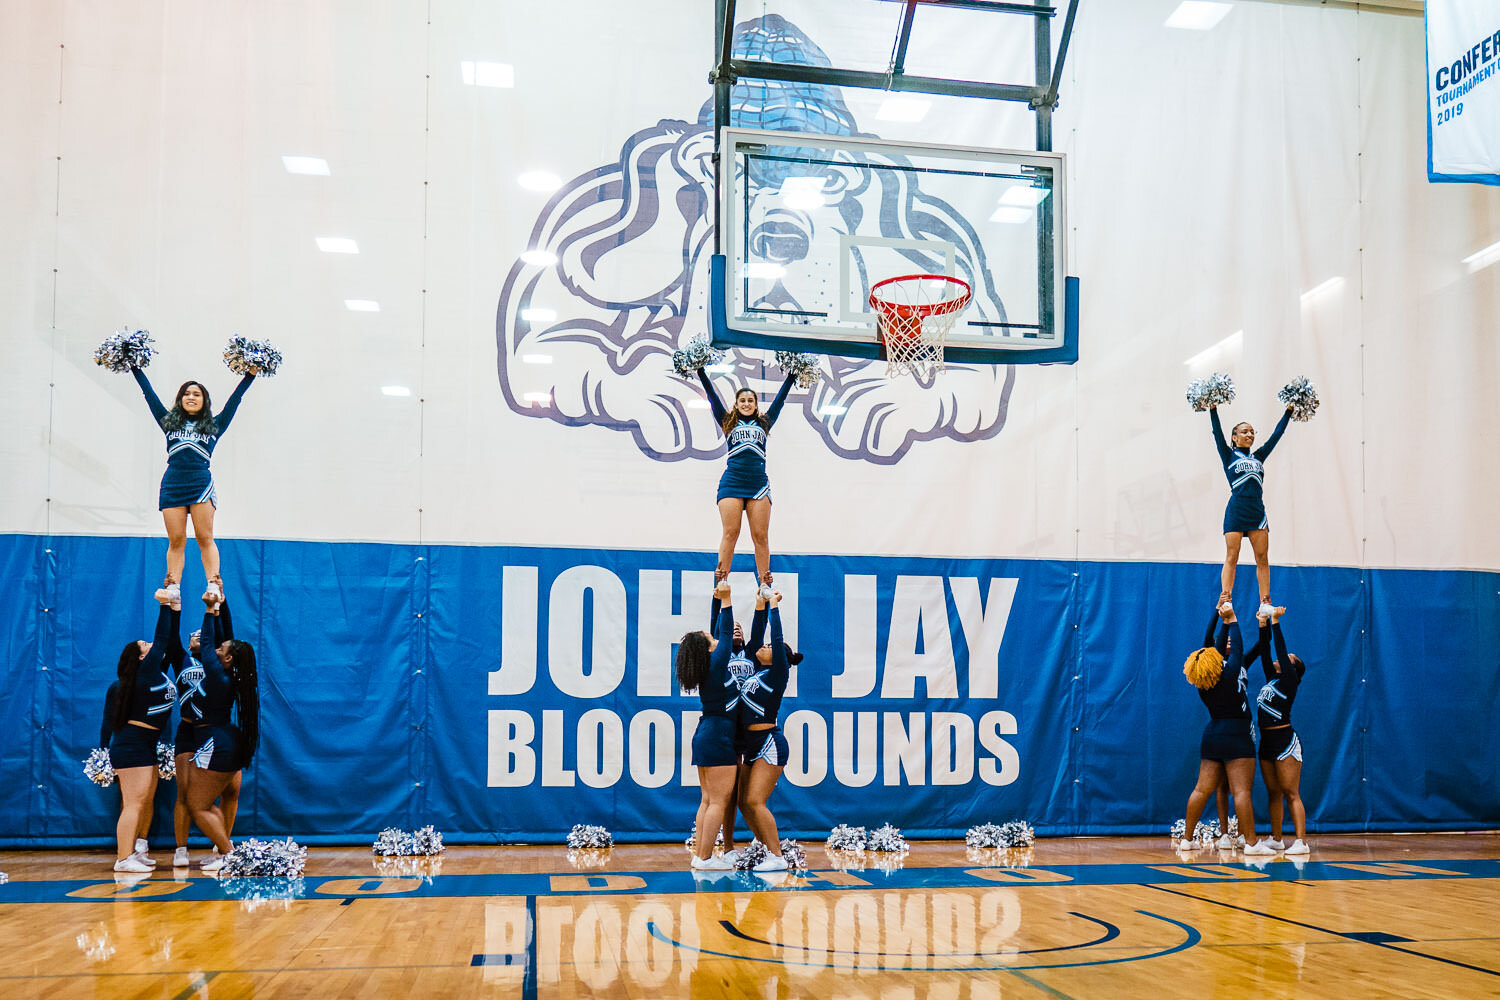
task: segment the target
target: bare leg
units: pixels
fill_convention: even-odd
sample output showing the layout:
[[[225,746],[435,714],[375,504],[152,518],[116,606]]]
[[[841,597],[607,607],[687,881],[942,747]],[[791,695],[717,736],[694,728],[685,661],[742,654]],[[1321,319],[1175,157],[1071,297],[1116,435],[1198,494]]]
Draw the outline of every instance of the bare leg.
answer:
[[[1223,778],[1217,788],[1215,797],[1219,826],[1222,834],[1227,834],[1229,830],[1229,804],[1230,798],[1227,778]]]
[[[1243,532],[1226,532],[1224,536],[1226,547],[1226,556],[1221,572],[1221,601],[1229,600],[1232,596],[1235,572],[1243,538]]]
[[[721,517],[722,531],[718,562],[715,575],[717,583],[729,574],[740,529],[742,511],[745,509],[745,501],[735,498],[726,498],[718,502],[718,509]]]
[[[774,816],[766,806],[766,802],[784,770],[784,766],[772,765],[763,760],[753,762],[749,767],[749,779],[741,791],[740,808],[748,824],[771,856],[781,856],[779,832]]]
[[[232,773],[218,772],[199,768],[192,765],[193,776],[190,781],[188,793],[188,803],[194,822],[208,837],[222,854],[227,854],[232,848],[222,814],[213,804],[232,778]]]
[[[1283,829],[1284,809],[1282,800],[1283,789],[1279,781],[1275,766],[1277,762],[1269,760],[1260,760],[1260,767],[1267,790],[1269,805],[1270,837],[1274,840],[1281,840]]]
[[[1239,823],[1239,833],[1246,838],[1247,844],[1252,844],[1256,841],[1252,796],[1256,759],[1247,757],[1231,760],[1224,764]]]
[[[212,581],[219,576],[220,563],[218,550],[214,537],[214,519],[215,509],[213,503],[203,502],[192,505],[189,509],[192,519],[195,536],[199,547],[207,580]]]
[[[772,504],[769,498],[746,501],[745,507],[754,547],[758,581],[769,584],[771,578],[769,566],[770,553],[769,546],[769,526]]]
[[[190,780],[189,773],[191,754],[180,754],[175,756],[176,768],[176,797],[173,814],[175,846],[181,848],[187,846],[191,823],[191,816],[187,801],[187,786]]]
[[[1268,554],[1269,544],[1269,531],[1265,528],[1248,533],[1256,561],[1256,571],[1261,603],[1266,604],[1270,603],[1270,571]]]
[[[1289,757],[1284,760],[1274,761],[1277,776],[1282,792],[1290,806],[1294,828],[1297,839],[1306,840],[1306,820],[1305,807],[1300,796],[1300,774],[1302,767],[1301,762]]]
[[[715,834],[723,824],[727,810],[732,804],[737,768],[733,765],[710,767],[699,767],[701,795],[696,827],[698,831],[694,854],[700,859],[708,859],[713,853]]]
[[[185,548],[188,507],[166,508],[161,511],[169,543],[167,558],[166,582],[170,584],[180,582],[185,560]]]
[[[1224,765],[1218,761],[1200,760],[1200,770],[1196,785],[1187,802],[1186,821],[1184,837],[1190,841],[1207,803],[1225,777]]]
[[[232,838],[233,831],[243,779],[243,771],[235,771],[231,780],[225,787],[221,796],[221,811],[227,835]]]
[[[121,815],[117,823],[117,861],[122,861],[134,854],[134,846],[143,813],[148,813],[158,778],[157,768],[153,766],[124,768],[116,771],[122,797]]]

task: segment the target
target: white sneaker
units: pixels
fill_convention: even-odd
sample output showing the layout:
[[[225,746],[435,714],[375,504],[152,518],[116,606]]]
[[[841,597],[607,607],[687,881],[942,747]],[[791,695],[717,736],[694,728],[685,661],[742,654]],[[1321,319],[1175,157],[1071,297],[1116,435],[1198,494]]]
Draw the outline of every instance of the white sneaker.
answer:
[[[1310,853],[1310,848],[1302,839],[1296,839],[1289,847],[1287,847],[1285,853],[1289,855],[1306,855]]]
[[[759,594],[760,598],[768,603],[772,601],[774,594],[770,586],[763,584],[759,590]]]
[[[134,843],[134,854],[149,854],[149,845],[147,840],[143,838],[137,838]]]
[[[180,584],[172,583],[156,590],[154,597],[160,604],[180,607]]]
[[[1279,853],[1285,851],[1286,847],[1283,841],[1279,839],[1270,839],[1265,842],[1275,851]]]
[[[211,849],[211,854],[203,858],[200,864],[207,864],[209,861],[222,859],[222,855],[218,851],[216,847]]]
[[[1223,834],[1218,840],[1216,845],[1219,850],[1233,850],[1235,846],[1234,839],[1227,834]]]
[[[205,861],[200,864],[200,870],[204,872],[215,872],[219,871],[223,863],[223,855],[216,855],[209,860]]]
[[[1177,843],[1175,849],[1179,851],[1194,852],[1201,850],[1202,845],[1193,839],[1187,838],[1182,838]]]
[[[767,855],[767,857],[755,866],[752,870],[758,873],[767,872],[780,872],[787,871],[788,867],[787,863],[783,857],[778,855]]]
[[[174,868],[183,867],[189,867],[190,861],[188,849],[185,847],[177,847],[174,852],[172,864]]]
[[[150,873],[152,869],[148,866],[140,861],[134,854],[125,859],[115,861],[113,869],[116,872],[135,873]]]
[[[1264,603],[1259,606],[1257,614],[1269,617],[1273,615],[1275,611],[1275,607],[1269,603]]]
[[[1266,856],[1273,855],[1277,852],[1272,848],[1267,840],[1263,839],[1254,844],[1245,848],[1243,853],[1248,856]]]
[[[720,855],[721,858],[729,863],[731,867],[736,867],[741,856],[741,849],[733,849]]]
[[[691,862],[691,868],[695,870],[718,871],[731,870],[734,866],[720,857],[712,857],[705,859],[701,859],[694,856]]]
[[[150,868],[154,869],[158,863],[147,854],[136,852],[131,857]]]

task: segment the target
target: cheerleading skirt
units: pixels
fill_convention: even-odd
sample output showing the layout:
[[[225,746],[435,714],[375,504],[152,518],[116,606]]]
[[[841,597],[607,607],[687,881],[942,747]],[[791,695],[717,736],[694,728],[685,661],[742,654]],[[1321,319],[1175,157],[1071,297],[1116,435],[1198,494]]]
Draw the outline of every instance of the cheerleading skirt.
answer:
[[[239,729],[231,724],[195,725],[198,745],[192,754],[192,764],[202,770],[230,773],[241,769],[240,753],[242,738]]]
[[[760,759],[775,766],[786,766],[789,758],[789,744],[779,724],[772,728],[754,730],[742,729],[738,736],[736,750],[740,760],[745,763],[750,764]]]
[[[1294,759],[1300,763],[1303,759],[1300,739],[1291,725],[1270,729],[1262,729],[1259,750],[1259,760],[1268,761]]]
[[[1246,533],[1257,530],[1268,530],[1268,516],[1262,501],[1256,498],[1236,497],[1232,495],[1226,507],[1223,522],[1223,533],[1235,532]]]
[[[192,506],[198,503],[207,502],[216,506],[216,495],[211,468],[205,465],[194,467],[174,467],[169,465],[164,473],[159,490],[159,510]]]
[[[1221,762],[1238,759],[1255,759],[1256,749],[1252,733],[1252,725],[1250,719],[1211,719],[1204,729],[1200,743],[1200,759]]]
[[[770,500],[770,488],[768,478],[763,470],[742,470],[731,467],[725,470],[720,480],[716,496],[716,503],[728,498],[739,499],[747,501],[761,499]]]
[[[692,739],[692,751],[691,762],[693,766],[704,767],[735,766],[738,762],[735,743],[735,721],[730,717],[705,715],[700,718]]]
[[[157,765],[156,747],[159,730],[126,723],[116,730],[109,744],[110,761],[116,771],[139,767],[153,767]]]

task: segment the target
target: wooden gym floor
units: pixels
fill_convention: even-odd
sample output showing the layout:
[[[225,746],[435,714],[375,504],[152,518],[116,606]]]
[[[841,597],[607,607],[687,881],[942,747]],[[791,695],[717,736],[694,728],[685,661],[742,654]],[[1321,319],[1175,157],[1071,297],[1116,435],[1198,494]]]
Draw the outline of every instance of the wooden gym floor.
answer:
[[[169,852],[156,852],[159,874],[115,878],[103,853],[0,852],[9,883],[0,886],[0,997],[213,997],[666,997],[971,998],[1227,998],[1500,997],[1500,834],[1400,836],[1319,836],[1301,864],[1279,857],[1252,867],[1239,852],[1175,855],[1163,838],[1042,840],[1027,854],[969,854],[960,843],[917,843],[903,865],[836,868],[819,844],[810,853],[811,874],[775,882],[747,874],[690,874],[682,846],[620,846],[605,856],[580,857],[554,847],[454,847],[435,859],[378,861],[355,848],[312,849],[304,879],[219,881],[196,870],[172,872]]]

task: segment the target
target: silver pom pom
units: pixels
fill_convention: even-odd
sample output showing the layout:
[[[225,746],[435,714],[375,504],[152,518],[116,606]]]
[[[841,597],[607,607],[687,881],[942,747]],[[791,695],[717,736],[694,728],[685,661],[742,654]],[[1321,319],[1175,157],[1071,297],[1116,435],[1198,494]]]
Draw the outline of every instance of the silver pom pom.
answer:
[[[1218,840],[1221,835],[1220,829],[1216,819],[1205,823],[1200,821],[1197,825],[1194,832],[1194,840],[1201,843],[1210,844]],[[1179,818],[1170,829],[1170,837],[1175,840],[1182,840],[1185,836],[1185,820]],[[1231,820],[1231,830],[1237,829],[1237,821]]]
[[[240,375],[251,374],[267,378],[276,374],[283,360],[281,352],[267,341],[248,338],[241,335],[236,335],[231,337],[224,351],[223,357],[226,365],[234,373]]]
[[[1213,406],[1221,406],[1233,402],[1236,392],[1233,380],[1228,374],[1215,373],[1205,378],[1190,380],[1186,395],[1187,400],[1195,411],[1204,411]]]
[[[975,826],[968,829],[965,836],[965,843],[967,847],[978,848],[999,848],[1005,846],[1002,842],[1002,829],[999,825],[990,823]]]
[[[677,374],[685,378],[693,378],[700,369],[722,362],[727,356],[726,352],[714,349],[706,336],[700,335],[691,339],[686,346],[675,351],[672,356],[673,367]]]
[[[83,771],[86,777],[100,787],[106,787],[114,783],[116,777],[107,748],[98,748],[91,751],[89,755],[83,762]]]
[[[305,869],[306,849],[289,838],[282,841],[263,841],[253,838],[249,838],[236,845],[223,859],[219,877],[271,876],[276,877],[289,877],[303,875]]]
[[[1306,422],[1312,418],[1320,402],[1316,387],[1304,376],[1298,376],[1278,391],[1277,399],[1292,410],[1292,420]]]
[[[685,841],[684,846],[688,849],[693,851],[696,847],[696,841],[697,833],[696,820],[694,820],[691,830]],[[723,828],[721,827],[716,836],[714,844],[715,848],[721,848],[724,844]]]
[[[1035,841],[1035,834],[1033,829],[1027,822],[1019,820],[1012,820],[1002,825],[1000,829],[1000,842],[997,846],[1005,848],[1026,848],[1032,846]]]
[[[569,848],[583,848],[604,849],[613,847],[613,839],[611,834],[605,827],[576,824],[567,836],[566,843]]]
[[[412,834],[412,854],[429,856],[441,853],[445,850],[442,834],[430,825],[414,830]]]
[[[866,830],[863,826],[854,827],[843,824],[839,824],[832,829],[824,845],[828,851],[849,852],[862,852],[866,849],[867,837]]]
[[[808,867],[805,850],[798,841],[788,838],[783,838],[780,844],[781,854],[788,866],[789,870],[796,871],[805,871]]]
[[[124,328],[109,336],[95,351],[93,356],[95,363],[114,373],[123,373],[135,368],[144,368],[149,365],[155,353],[154,341],[147,331],[141,330],[134,331]]]
[[[736,869],[743,871],[749,871],[766,859],[768,852],[766,846],[757,839],[752,839],[750,844],[740,850],[735,865]]]
[[[391,827],[382,829],[372,845],[372,853],[388,857],[413,855],[414,851],[413,837],[405,831],[400,829]]]
[[[596,869],[606,867],[611,857],[611,848],[570,848],[567,852],[567,859],[570,865],[578,869]]]
[[[787,351],[778,351],[775,355],[776,364],[789,375],[794,376],[798,387],[805,389],[814,386],[821,376],[818,358],[814,355]]]
[[[885,853],[897,853],[904,854],[910,851],[909,845],[901,835],[900,829],[888,823],[876,829],[869,837],[867,849],[874,852]]]
[[[156,747],[157,765],[160,778],[164,780],[173,780],[176,776],[175,751],[172,743],[157,742]]]

